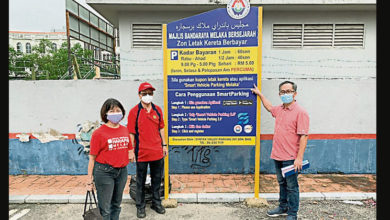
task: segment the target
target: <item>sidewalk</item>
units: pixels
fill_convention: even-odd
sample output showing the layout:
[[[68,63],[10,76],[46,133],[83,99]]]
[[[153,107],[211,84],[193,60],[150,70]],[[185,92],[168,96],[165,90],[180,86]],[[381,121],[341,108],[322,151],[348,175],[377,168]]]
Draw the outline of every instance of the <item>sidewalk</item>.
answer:
[[[180,202],[238,202],[250,197],[254,197],[254,174],[245,175],[237,174],[170,174],[172,186],[170,196]],[[9,203],[83,203],[85,198],[85,184],[87,177],[86,175],[9,175]],[[376,199],[376,174],[299,174],[299,178],[301,198],[310,199],[363,199],[372,198]],[[279,188],[274,174],[260,174],[260,197],[271,200],[278,198]],[[133,201],[129,196],[129,192],[130,174],[124,192],[124,202]]]

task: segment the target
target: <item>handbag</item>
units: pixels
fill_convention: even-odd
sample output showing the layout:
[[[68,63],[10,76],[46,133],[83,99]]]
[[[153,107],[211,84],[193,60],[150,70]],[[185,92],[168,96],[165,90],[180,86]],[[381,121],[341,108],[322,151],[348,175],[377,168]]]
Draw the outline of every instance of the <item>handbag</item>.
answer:
[[[82,214],[84,220],[103,220],[103,218],[100,213],[100,210],[99,210],[95,195],[94,190],[90,191],[87,191],[84,207],[84,211],[83,216]],[[88,201],[88,197],[89,199],[89,208],[87,211],[86,209]],[[96,208],[93,208],[93,204],[97,205],[96,206]],[[92,196],[94,200],[94,204],[92,201]]]
[[[152,189],[149,175],[148,174],[146,179],[145,186],[145,201],[146,203],[150,203],[152,200]],[[137,189],[136,182],[136,175],[131,175],[131,179],[129,185],[129,193],[131,198],[135,201],[136,201],[136,193]],[[161,198],[163,198],[165,194],[165,188],[164,183],[165,185],[164,177],[163,175],[162,179],[159,194]],[[170,176],[168,176],[168,180],[169,184],[168,191],[170,194],[171,190],[171,186],[172,184],[170,180]]]

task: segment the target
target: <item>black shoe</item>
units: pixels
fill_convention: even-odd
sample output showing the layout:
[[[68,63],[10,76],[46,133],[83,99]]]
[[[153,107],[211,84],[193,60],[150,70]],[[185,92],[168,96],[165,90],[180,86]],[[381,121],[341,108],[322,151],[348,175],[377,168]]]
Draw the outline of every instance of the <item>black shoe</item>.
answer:
[[[151,209],[155,210],[156,212],[160,214],[164,214],[165,212],[165,208],[161,205],[151,205]]]
[[[146,217],[145,208],[137,208],[137,217],[140,218],[145,218]]]
[[[282,209],[282,208],[278,206],[279,207],[277,207],[274,209],[273,210],[269,210],[267,211],[267,215],[270,217],[277,217],[281,215],[285,215],[286,217],[287,213],[287,209]]]

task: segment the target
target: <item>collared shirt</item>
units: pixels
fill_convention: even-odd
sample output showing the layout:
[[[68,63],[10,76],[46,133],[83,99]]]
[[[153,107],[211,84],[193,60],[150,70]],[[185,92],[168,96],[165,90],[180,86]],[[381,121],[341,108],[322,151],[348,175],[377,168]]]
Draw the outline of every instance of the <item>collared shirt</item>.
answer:
[[[279,161],[292,160],[296,158],[299,150],[299,143],[301,135],[308,135],[309,127],[309,116],[307,112],[300,106],[295,101],[291,105],[285,108],[283,104],[271,107],[271,113],[275,120],[275,125],[272,150],[271,154],[271,158]]]
[[[135,152],[137,157],[137,161],[141,162],[154,161],[163,158],[162,140],[160,134],[160,129],[164,128],[164,122],[162,110],[159,106],[155,105],[157,110],[160,114],[161,118],[160,119],[156,111],[152,107],[149,113],[145,108],[141,108],[138,119],[139,144],[138,149],[135,145]],[[136,134],[135,126],[138,109],[138,104],[130,110],[128,117],[128,122],[127,127],[129,133]]]

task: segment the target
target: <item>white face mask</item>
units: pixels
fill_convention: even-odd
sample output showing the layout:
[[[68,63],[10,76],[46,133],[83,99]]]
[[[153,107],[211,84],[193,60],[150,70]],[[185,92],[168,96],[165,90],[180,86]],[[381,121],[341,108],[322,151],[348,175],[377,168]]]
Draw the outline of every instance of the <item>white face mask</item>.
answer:
[[[141,99],[144,103],[148,104],[152,102],[153,98],[153,96],[147,95],[144,96],[143,95]]]

